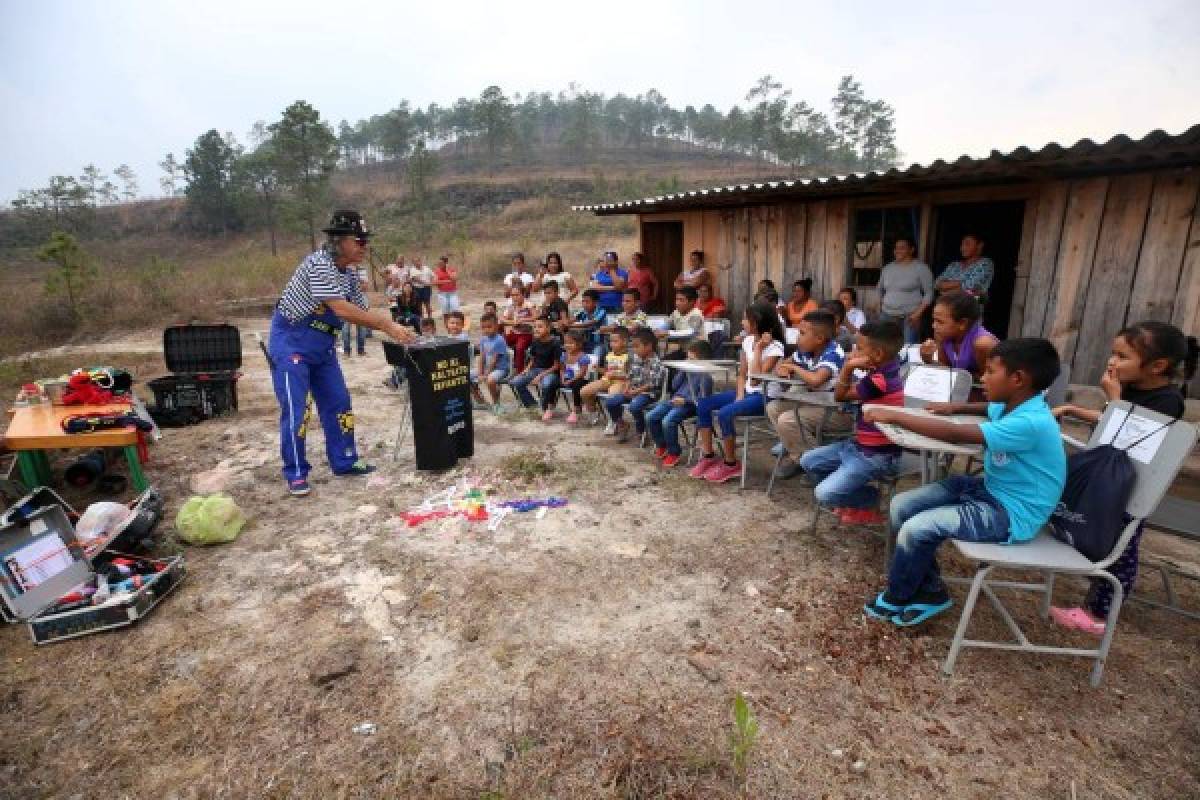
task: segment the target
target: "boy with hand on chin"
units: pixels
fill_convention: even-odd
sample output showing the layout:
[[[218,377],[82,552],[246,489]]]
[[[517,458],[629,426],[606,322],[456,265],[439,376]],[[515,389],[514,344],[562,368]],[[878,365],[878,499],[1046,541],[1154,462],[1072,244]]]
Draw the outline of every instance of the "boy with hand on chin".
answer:
[[[981,376],[987,403],[933,404],[928,409],[938,414],[976,414],[987,418],[978,424],[965,424],[908,414],[895,409],[873,408],[864,413],[868,420],[899,425],[920,434],[948,442],[984,444],[984,476],[959,475],[895,496],[890,509],[892,531],[899,531],[886,588],[863,607],[868,616],[904,627],[919,624],[952,606],[936,562],[936,549],[946,539],[998,543],[1018,543],[1033,539],[1057,505],[1065,482],[1066,458],[1055,419],[1041,394],[1059,374],[1059,357],[1052,343],[1040,338],[1019,338],[1000,342],[990,353]]]
[[[855,422],[855,437],[807,451],[798,461],[809,485],[813,485],[816,502],[821,506],[833,509],[846,524],[878,524],[884,521],[877,509],[879,491],[871,482],[894,473],[901,451],[869,420],[860,413]],[[896,356],[903,343],[903,334],[896,322],[882,321],[861,327],[853,354],[845,360],[838,374],[834,392],[836,400],[903,406],[903,384]],[[854,375],[857,370],[866,370],[867,374],[856,382]]]

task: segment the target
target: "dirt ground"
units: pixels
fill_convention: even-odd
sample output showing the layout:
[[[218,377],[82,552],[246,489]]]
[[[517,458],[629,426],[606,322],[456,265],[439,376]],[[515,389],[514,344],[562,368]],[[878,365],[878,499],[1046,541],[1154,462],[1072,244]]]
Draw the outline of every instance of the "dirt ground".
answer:
[[[167,434],[153,450],[147,474],[169,499],[166,548],[186,552],[190,577],[147,620],[128,630],[35,648],[22,625],[0,630],[0,797],[77,798],[525,798],[908,797],[1180,798],[1200,795],[1200,623],[1136,604],[1126,607],[1100,689],[1088,687],[1088,661],[969,650],[950,678],[940,672],[959,607],[919,631],[901,633],[864,619],[860,605],[882,582],[883,543],[865,531],[823,524],[812,534],[810,496],[792,483],[766,499],[767,453],[756,455],[751,488],[712,487],[656,468],[648,450],[516,412],[475,414],[476,456],[445,475],[417,473],[409,438],[392,459],[399,396],[381,384],[386,371],[379,339],[369,340],[367,357],[344,359],[363,449],[380,468],[370,479],[334,478],[325,465],[319,431],[309,442],[315,492],[305,500],[286,497],[278,469],[276,413],[266,365],[249,334],[267,328],[265,318],[239,321],[246,339],[240,413]],[[564,509],[507,517],[496,532],[458,518],[405,528],[397,513],[462,479],[490,488],[497,499],[564,494]],[[211,485],[223,483],[252,520],[236,542],[211,548],[182,548],[171,539],[171,522],[198,477]],[[732,703],[743,692],[760,728],[742,773],[733,766]],[[1068,640],[1022,599],[1010,604],[1032,635],[1052,643]],[[151,331],[92,346],[89,353],[155,351],[162,335]],[[1200,563],[1200,552],[1150,533],[1145,548]],[[1000,619],[987,607],[978,612],[974,632],[1000,635]],[[1056,596],[1064,601],[1082,590],[1064,580]],[[1183,598],[1200,607],[1194,585]]]

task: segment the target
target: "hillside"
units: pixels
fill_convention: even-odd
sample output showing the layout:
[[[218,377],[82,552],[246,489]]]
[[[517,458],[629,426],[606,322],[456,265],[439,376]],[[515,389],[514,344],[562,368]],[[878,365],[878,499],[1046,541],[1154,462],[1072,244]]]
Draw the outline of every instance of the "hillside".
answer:
[[[501,275],[514,249],[538,256],[555,248],[570,266],[583,263],[608,246],[627,252],[633,245],[635,230],[630,218],[604,218],[570,212],[571,204],[658,193],[763,175],[766,164],[697,148],[598,151],[594,160],[582,165],[551,155],[534,166],[497,162],[490,166],[479,158],[445,158],[423,204],[415,203],[397,162],[385,162],[338,171],[333,178],[330,207],[360,207],[379,233],[373,243],[378,259],[392,259],[398,251],[409,255],[450,253],[463,267],[467,285]],[[135,318],[139,323],[220,316],[229,301],[274,295],[309,245],[305,234],[295,227],[280,231],[277,255],[272,256],[266,229],[246,230],[222,236],[198,234],[184,223],[184,199],[165,199],[97,207],[77,235],[95,271],[79,322],[72,320],[62,296],[44,292],[50,267],[35,256],[53,228],[53,221],[30,225],[27,217],[12,211],[0,213],[0,287],[29,298],[29,303],[0,309],[0,355],[8,356],[122,328]]]

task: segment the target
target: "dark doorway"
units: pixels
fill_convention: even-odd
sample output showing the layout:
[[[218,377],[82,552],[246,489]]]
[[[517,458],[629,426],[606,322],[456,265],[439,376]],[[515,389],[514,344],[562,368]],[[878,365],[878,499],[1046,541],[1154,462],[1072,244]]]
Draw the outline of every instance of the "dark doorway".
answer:
[[[645,306],[645,310],[651,313],[669,313],[674,306],[673,282],[683,268],[683,223],[678,221],[644,222],[641,227],[641,243],[644,263],[650,266],[660,283],[660,292],[656,301]]]
[[[960,258],[960,245],[964,234],[973,233],[984,239],[984,255],[992,260],[995,266],[995,274],[984,308],[984,325],[999,338],[1006,338],[1011,313],[1025,204],[1023,200],[1012,201],[980,202],[934,206],[935,230],[932,249],[924,253],[936,279],[950,263]]]

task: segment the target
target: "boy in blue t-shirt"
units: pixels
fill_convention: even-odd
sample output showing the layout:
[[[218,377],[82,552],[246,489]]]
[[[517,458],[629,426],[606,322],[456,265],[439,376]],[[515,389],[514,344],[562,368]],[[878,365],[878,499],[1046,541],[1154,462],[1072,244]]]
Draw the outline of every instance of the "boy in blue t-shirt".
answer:
[[[493,410],[499,411],[500,383],[508,378],[511,364],[508,346],[503,336],[498,329],[498,317],[494,312],[484,313],[480,320],[481,337],[478,345],[479,361],[478,368],[472,378],[474,384],[484,383],[487,387]]]
[[[597,361],[602,361],[605,354],[605,349],[600,338],[599,329],[607,324],[607,314],[605,310],[599,307],[599,292],[589,288],[582,295],[581,303],[583,308],[575,314],[570,329],[582,333],[585,338],[585,350],[593,355]]]
[[[981,379],[989,403],[933,404],[928,408],[938,414],[972,413],[988,417],[986,423],[966,424],[912,415],[896,409],[873,409],[865,413],[868,419],[902,426],[919,434],[947,442],[984,444],[984,476],[955,476],[896,496],[890,505],[891,526],[898,536],[886,588],[864,606],[868,616],[903,626],[916,625],[949,608],[951,603],[936,562],[936,549],[945,539],[997,543],[1020,543],[1034,538],[1058,503],[1065,482],[1066,459],[1057,423],[1041,394],[1059,374],[1059,357],[1052,343],[1039,338],[1018,338],[999,343],[989,356]]]

